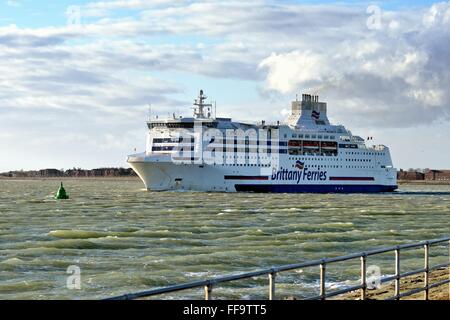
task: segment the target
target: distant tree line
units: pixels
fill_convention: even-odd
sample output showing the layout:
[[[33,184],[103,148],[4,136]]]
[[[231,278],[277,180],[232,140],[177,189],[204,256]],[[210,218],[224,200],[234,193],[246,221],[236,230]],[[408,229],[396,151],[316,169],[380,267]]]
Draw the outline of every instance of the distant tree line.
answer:
[[[44,169],[33,171],[34,170],[28,171],[21,170],[17,171],[11,171],[3,173],[0,173],[0,176],[7,177],[24,177],[37,178],[41,177],[43,178],[58,177],[130,177],[137,176],[133,169],[129,168],[100,168],[88,170],[87,169],[75,168],[66,170],[62,169]]]
[[[0,177],[48,178],[57,177],[73,177],[77,178],[88,177],[137,177],[136,173],[130,168],[99,168],[90,170],[78,168],[68,169],[69,170],[59,169],[45,169],[33,171],[25,171],[23,170],[0,173]],[[400,180],[419,180],[450,181],[450,170],[417,169],[411,169],[406,170],[400,169],[397,173],[397,178]]]

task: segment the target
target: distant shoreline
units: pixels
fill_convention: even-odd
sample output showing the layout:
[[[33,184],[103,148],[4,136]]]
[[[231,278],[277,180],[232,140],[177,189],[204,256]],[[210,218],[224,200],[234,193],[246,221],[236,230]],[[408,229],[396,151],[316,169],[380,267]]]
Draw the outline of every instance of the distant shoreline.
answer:
[[[138,181],[141,179],[137,176],[100,176],[78,177],[67,176],[55,177],[43,177],[39,176],[33,177],[15,177],[1,176],[0,174],[0,180],[6,181],[7,180],[15,181],[26,180],[33,180],[38,181],[53,180],[57,181],[58,180],[67,181],[71,180],[90,181],[90,180],[95,181],[103,180],[106,181]],[[450,185],[450,181],[441,181],[419,180],[397,180],[398,185]]]
[[[112,179],[116,178],[121,180],[126,179],[134,179],[138,178],[137,174],[130,168],[121,168],[110,167],[108,168],[104,168],[86,169],[76,168],[65,170],[51,169],[31,170],[25,171],[23,170],[0,173],[0,179],[34,179],[57,179]]]
[[[29,180],[40,181],[53,180],[57,181],[59,180],[63,181],[76,180],[82,180],[87,181],[91,180],[100,181],[98,180],[113,181],[115,180],[120,181],[139,181],[140,178],[137,176],[115,176],[107,177],[109,176],[95,177],[40,177],[14,177],[0,176],[0,180],[4,180],[5,181],[10,180],[14,181]]]
[[[103,167],[105,168],[87,169],[75,168],[66,170],[62,169],[52,169],[30,170],[25,171],[23,170],[12,171],[0,173],[0,180],[74,180],[100,180],[111,181],[115,180],[124,181],[135,181],[140,179],[132,168],[112,167]],[[398,172],[397,185],[450,185],[450,170],[430,170],[426,173],[415,171],[405,171],[401,170]]]
[[[445,181],[433,180],[399,180],[397,181],[398,185],[450,185],[450,180]]]

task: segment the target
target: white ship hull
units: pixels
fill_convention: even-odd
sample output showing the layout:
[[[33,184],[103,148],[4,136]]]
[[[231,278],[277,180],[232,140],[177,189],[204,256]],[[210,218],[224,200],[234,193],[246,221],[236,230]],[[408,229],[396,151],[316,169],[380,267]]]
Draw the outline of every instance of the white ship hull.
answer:
[[[258,167],[239,169],[222,165],[176,164],[169,162],[154,161],[144,155],[138,156],[129,159],[129,164],[142,180],[147,190],[152,191],[167,191],[171,190],[213,192],[260,192],[283,193],[368,193],[391,192],[397,189],[395,169],[372,170],[328,169],[322,171],[326,176],[326,180],[308,179],[308,175],[294,174],[296,169],[290,170],[284,177],[273,175],[263,175]],[[308,172],[306,166],[301,173]]]

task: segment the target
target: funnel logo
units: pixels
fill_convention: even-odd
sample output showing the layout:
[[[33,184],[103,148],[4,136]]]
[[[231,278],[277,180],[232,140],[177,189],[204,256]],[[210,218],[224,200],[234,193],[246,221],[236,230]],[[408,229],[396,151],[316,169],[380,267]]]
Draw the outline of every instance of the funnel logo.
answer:
[[[315,111],[312,111],[311,117],[316,120],[318,120],[320,117],[320,112],[318,112],[314,110]]]
[[[302,180],[309,181],[323,181],[327,180],[327,171],[320,171],[322,170],[315,171],[311,171],[306,168],[304,162],[297,160],[294,167],[298,170],[289,170],[282,167],[280,170],[273,172],[271,179],[273,180],[288,181],[295,181],[298,185]]]
[[[303,170],[304,166],[304,163],[298,160],[297,159],[295,166],[297,169],[302,170]]]

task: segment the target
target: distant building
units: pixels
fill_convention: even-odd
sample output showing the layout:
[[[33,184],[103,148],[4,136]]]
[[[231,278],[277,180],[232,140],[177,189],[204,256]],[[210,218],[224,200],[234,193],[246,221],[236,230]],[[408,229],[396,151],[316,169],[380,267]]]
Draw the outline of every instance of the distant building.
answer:
[[[39,175],[43,177],[59,177],[64,175],[64,172],[61,171],[56,169],[43,169],[39,171]]]
[[[401,170],[397,172],[397,179],[400,180],[424,180],[425,178],[425,174],[421,172],[415,171],[405,171]]]
[[[450,181],[450,170],[431,170],[425,174],[425,180],[434,181]]]
[[[66,170],[65,174],[70,177],[89,177],[90,170],[76,169],[68,169],[70,170]]]

